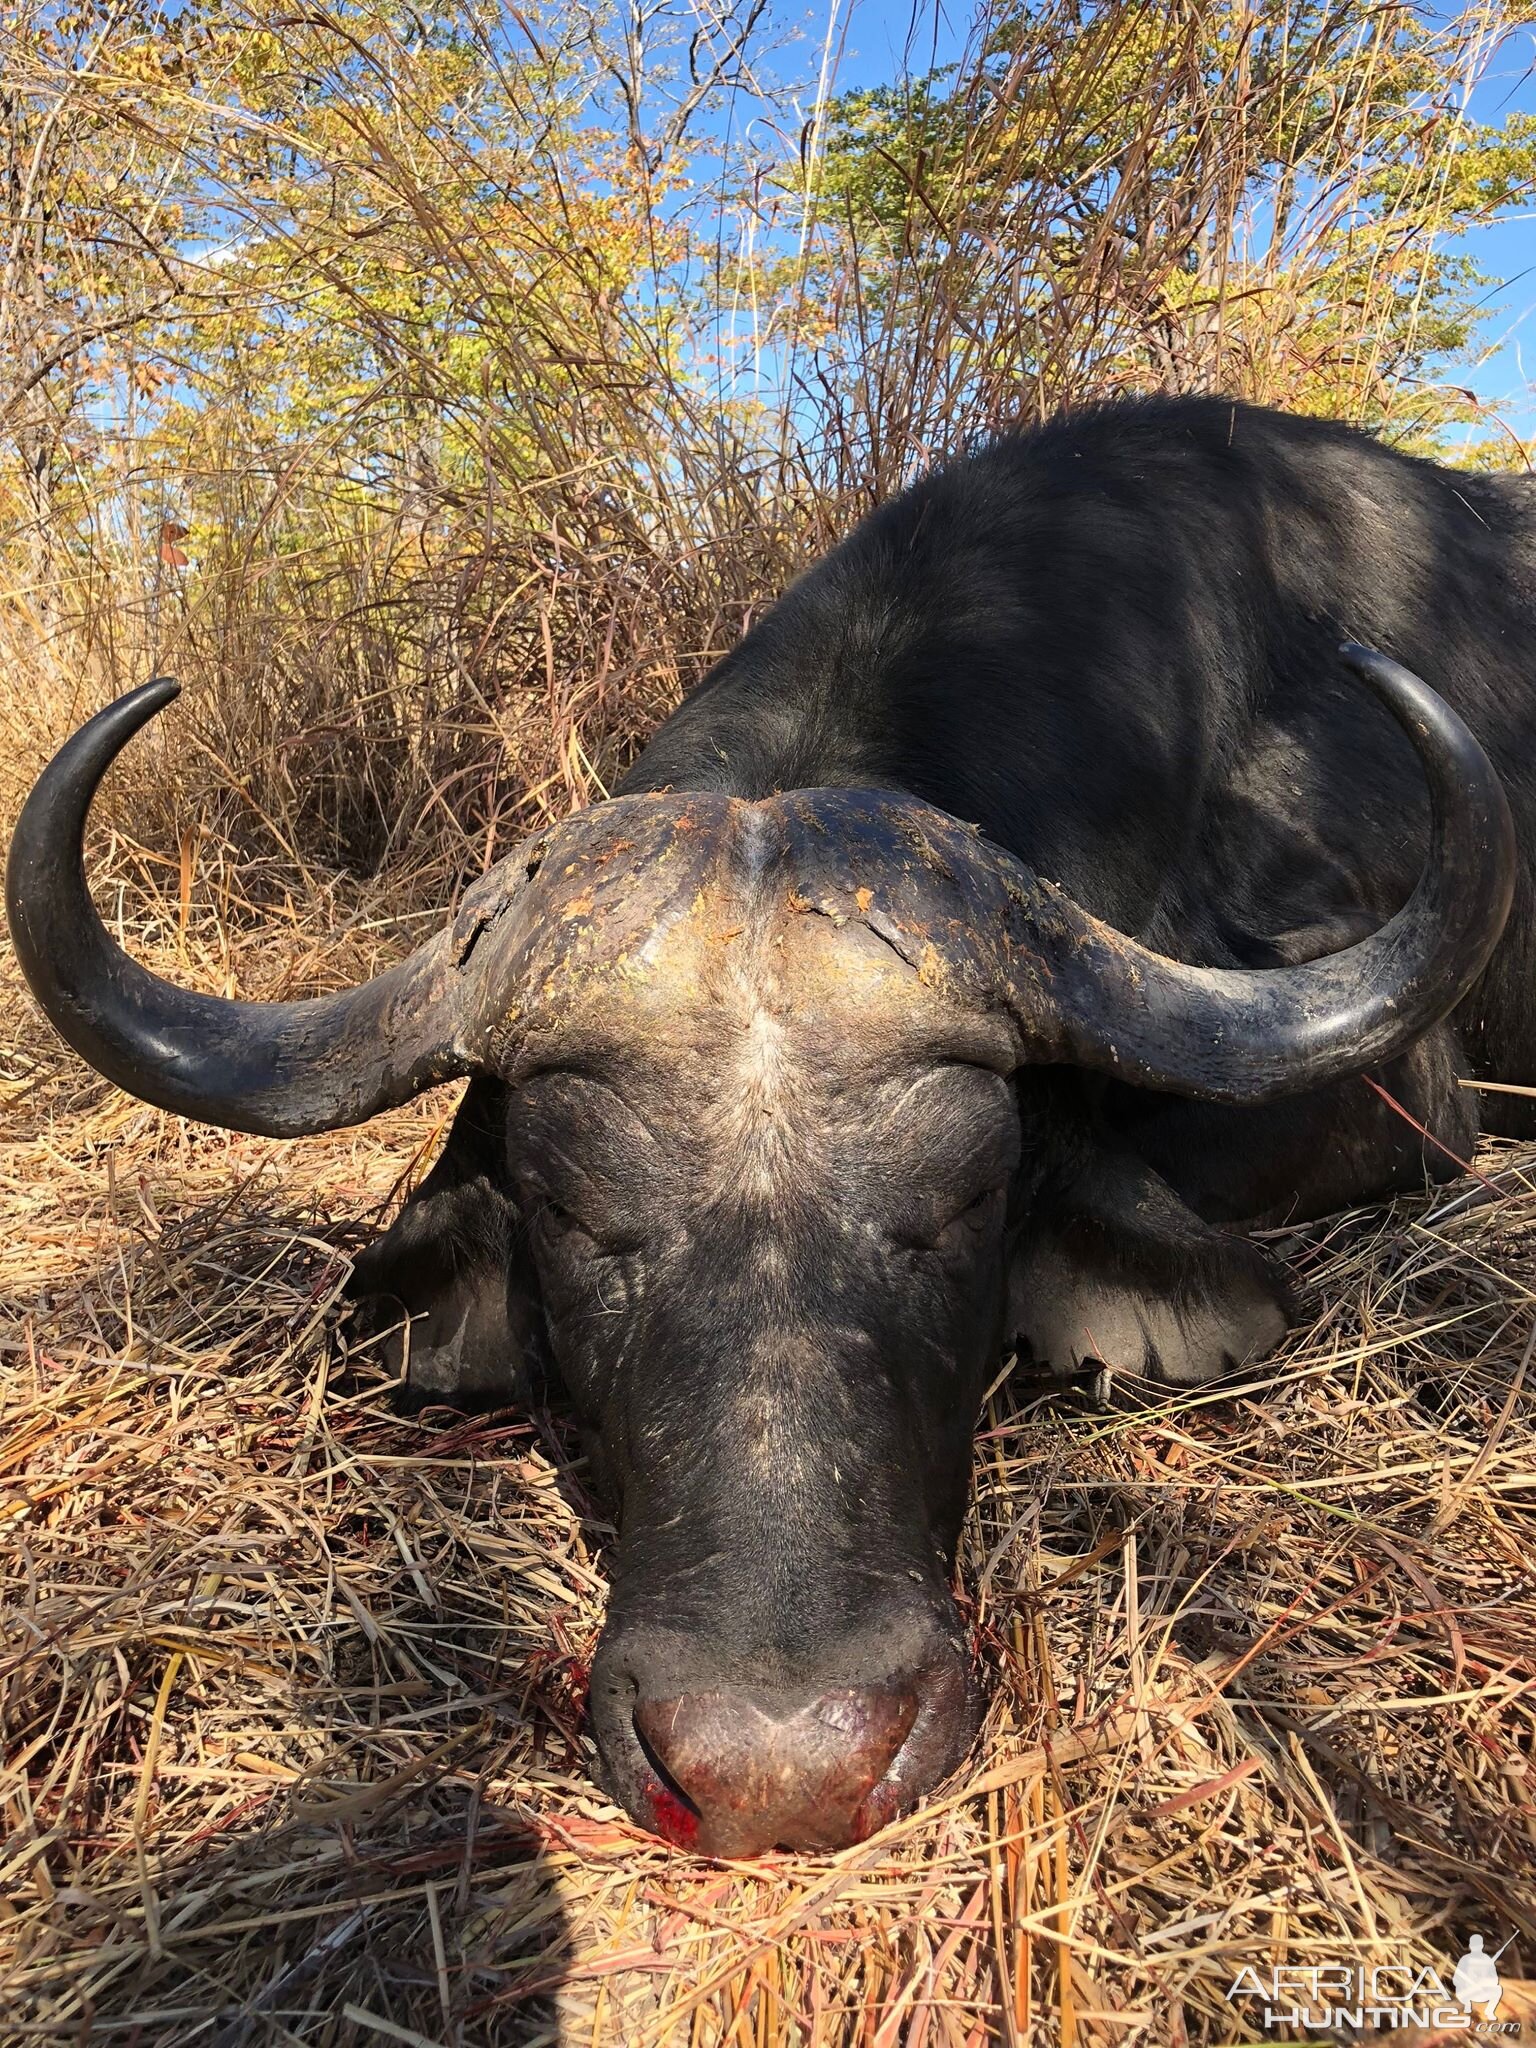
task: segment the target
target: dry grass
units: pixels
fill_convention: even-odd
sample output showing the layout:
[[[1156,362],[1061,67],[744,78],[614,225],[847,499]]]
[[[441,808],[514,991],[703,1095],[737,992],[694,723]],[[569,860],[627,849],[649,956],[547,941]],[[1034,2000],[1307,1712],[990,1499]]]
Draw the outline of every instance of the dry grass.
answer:
[[[959,1580],[977,1654],[995,1686],[986,1730],[965,1770],[914,1816],[846,1854],[725,1867],[689,1860],[640,1834],[592,1789],[580,1698],[603,1606],[603,1525],[560,1415],[396,1418],[377,1369],[340,1343],[336,1303],[347,1260],[422,1165],[449,1105],[436,1095],[359,1132],[288,1146],[206,1132],[129,1103],[47,1049],[14,1003],[10,1135],[0,1155],[0,1519],[0,1716],[6,1751],[0,1786],[0,2041],[577,2043],[1100,2044],[1261,2039],[1259,2006],[1225,1998],[1238,1968],[1374,1962],[1446,1968],[1474,1929],[1505,1950],[1506,2019],[1535,2014],[1536,1804],[1528,1768],[1536,1709],[1536,1154],[1497,1159],[1499,1199],[1478,1183],[1300,1231],[1285,1244],[1310,1324],[1241,1386],[1103,1410],[1005,1383],[988,1403]],[[333,972],[363,964],[343,933]]]
[[[1255,2040],[1263,2014],[1224,1995],[1240,1965],[1442,1964],[1478,1929],[1512,1981],[1536,1975],[1535,1154],[1495,1205],[1410,1202],[1303,1232],[1287,1247],[1312,1323],[1244,1386],[1108,1411],[1004,1383],[983,1426],[960,1585],[994,1703],[968,1768],[920,1813],[846,1855],[729,1868],[691,1862],[640,1835],[592,1790],[580,1695],[602,1611],[604,1529],[559,1415],[397,1419],[370,1358],[345,1353],[335,1308],[346,1264],[427,1159],[449,1105],[438,1095],[357,1133],[286,1147],[190,1128],[114,1096],[48,1039],[4,963],[0,988],[0,2044],[583,2043],[879,2048]],[[1525,160],[1469,161],[1465,97],[1523,7],[1472,4],[1402,51],[1412,10],[1042,5],[982,12],[947,113],[860,214],[832,103],[839,9],[802,95],[770,87],[743,9],[640,8],[672,76],[622,9],[357,5],[80,8],[28,0],[0,20],[0,125],[8,171],[0,313],[0,817],[66,731],[115,691],[175,667],[188,695],[112,776],[102,904],[147,958],[191,984],[269,998],[361,978],[529,823],[602,795],[657,717],[803,561],[937,451],[1060,402],[1129,387],[1217,388],[1416,433],[1476,412],[1438,379],[1436,354],[1465,340],[1447,245],[1528,182]],[[732,149],[678,115],[681,78],[750,79]]]

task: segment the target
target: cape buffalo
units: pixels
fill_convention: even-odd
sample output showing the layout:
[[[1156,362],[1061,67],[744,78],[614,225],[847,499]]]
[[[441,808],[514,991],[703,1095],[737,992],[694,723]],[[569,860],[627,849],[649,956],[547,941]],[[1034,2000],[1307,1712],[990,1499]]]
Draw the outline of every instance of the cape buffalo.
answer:
[[[592,1676],[593,1724],[609,1786],[632,1814],[674,1839],[720,1855],[853,1841],[928,1790],[966,1748],[974,1709],[950,1582],[979,1396],[1008,1344],[1187,1386],[1268,1351],[1287,1322],[1284,1282],[1242,1226],[1314,1215],[1448,1175],[1476,1140],[1478,1099],[1459,1078],[1536,1074],[1532,889],[1499,780],[1536,845],[1536,503],[1526,482],[1443,470],[1341,427],[1204,398],[1089,409],[952,461],[876,512],[787,592],[656,733],[614,798],[528,840],[467,892],[450,924],[398,967],[348,994],[261,1007],[181,992],[125,957],[91,908],[80,851],[88,804],[106,766],[176,688],[154,682],[94,718],[45,771],[18,825],[9,868],[9,910],[20,960],[47,1015],[101,1073],[162,1108],[242,1130],[290,1136],[353,1123],[451,1076],[471,1076],[444,1153],[392,1228],[357,1261],[355,1290],[409,1311],[408,1380],[419,1397],[507,1402],[545,1360],[567,1388],[621,1522],[609,1615]],[[1530,1130],[1530,1101],[1487,1095],[1489,1128]],[[1371,1069],[1411,1123],[1359,1077]]]

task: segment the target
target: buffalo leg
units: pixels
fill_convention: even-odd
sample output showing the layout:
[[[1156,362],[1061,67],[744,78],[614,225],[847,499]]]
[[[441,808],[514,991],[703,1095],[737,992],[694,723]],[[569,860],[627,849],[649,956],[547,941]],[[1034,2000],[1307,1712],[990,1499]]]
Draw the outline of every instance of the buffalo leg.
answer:
[[[530,1308],[516,1274],[516,1218],[504,1186],[504,1090],[497,1081],[481,1078],[469,1083],[441,1157],[388,1231],[357,1258],[348,1288],[364,1331],[384,1332],[384,1355],[402,1375],[401,1404],[409,1409],[438,1401],[462,1408],[487,1408],[519,1403],[529,1398],[528,1349]]]

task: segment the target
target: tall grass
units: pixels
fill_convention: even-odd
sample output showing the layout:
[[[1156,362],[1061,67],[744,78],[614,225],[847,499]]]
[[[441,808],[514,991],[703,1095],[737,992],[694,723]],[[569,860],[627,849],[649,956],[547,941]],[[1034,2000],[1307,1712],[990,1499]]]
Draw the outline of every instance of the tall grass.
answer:
[[[239,897],[323,891],[344,875],[443,892],[541,819],[604,794],[652,725],[802,564],[917,468],[991,430],[1114,390],[1203,387],[1344,415],[1411,439],[1456,411],[1429,366],[1470,334],[1451,238],[1503,205],[1529,169],[1518,136],[1491,145],[1466,119],[1466,95],[1509,29],[1510,9],[1478,4],[1430,28],[1406,10],[1354,5],[1045,4],[979,14],[956,66],[839,98],[837,65],[849,25],[833,13],[822,48],[792,43],[762,9],[346,5],[271,20],[236,0],[174,13],[134,0],[75,16],[26,0],[3,29],[0,112],[8,129],[9,193],[0,314],[0,802],[9,816],[43,755],[86,710],[159,669],[184,678],[186,700],[121,768],[105,812],[127,844],[243,874]]]

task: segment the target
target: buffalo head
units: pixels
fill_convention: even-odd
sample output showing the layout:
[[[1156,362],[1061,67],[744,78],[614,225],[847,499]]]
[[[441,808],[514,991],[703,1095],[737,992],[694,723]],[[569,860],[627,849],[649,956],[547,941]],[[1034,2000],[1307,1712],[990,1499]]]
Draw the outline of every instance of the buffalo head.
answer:
[[[717,1854],[846,1843],[894,1815],[956,1762],[974,1726],[966,1659],[949,1583],[978,1404],[1004,1339],[1010,1255],[1050,1155],[1036,1128],[1036,1069],[1076,1066],[1201,1099],[1244,1102],[1317,1086],[1393,1054],[1449,1011],[1483,968],[1506,915],[1514,869],[1508,816],[1493,771],[1463,724],[1421,683],[1379,655],[1350,657],[1413,738],[1430,782],[1435,827],[1428,864],[1412,899],[1378,932],[1327,959],[1265,971],[1212,970],[1163,958],[1115,931],[956,820],[898,791],[803,790],[754,800],[700,791],[616,798],[530,840],[469,891],[452,923],[397,968],[344,995],[260,1007],[192,995],[163,984],[119,950],[92,909],[79,850],[91,795],[119,748],[175,691],[157,682],[106,710],[63,748],[28,801],[11,850],[8,903],[19,957],[40,1002],[66,1038],[102,1073],[163,1108],[234,1128],[287,1136],[351,1124],[455,1074],[486,1077],[499,1104],[486,1172],[513,1223],[493,1292],[520,1302],[484,1327],[532,1326],[568,1389],[620,1514],[613,1598],[592,1681],[594,1724],[611,1787],[639,1819]]]

